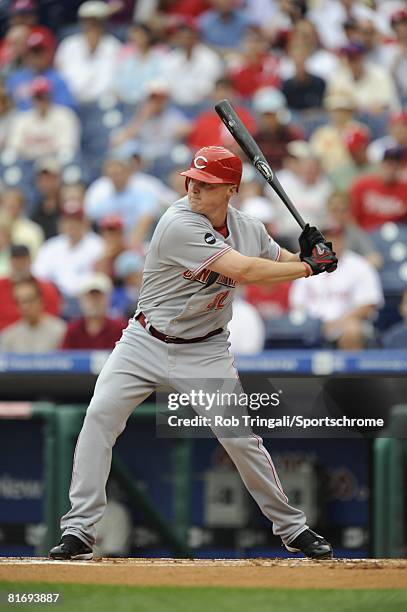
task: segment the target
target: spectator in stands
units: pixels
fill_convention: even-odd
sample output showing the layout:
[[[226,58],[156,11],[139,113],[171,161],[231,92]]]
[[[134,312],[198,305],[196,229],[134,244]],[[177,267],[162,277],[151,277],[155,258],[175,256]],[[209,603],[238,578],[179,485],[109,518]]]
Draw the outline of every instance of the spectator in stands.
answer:
[[[40,225],[39,225],[25,216],[25,197],[23,191],[15,189],[7,189],[1,196],[0,211],[9,217],[11,224],[11,236],[13,244],[20,244],[28,247],[32,257],[34,258],[44,240],[44,233]]]
[[[407,289],[405,289],[402,296],[399,309],[403,320],[395,324],[386,331],[383,336],[382,340],[384,348],[395,349],[407,349]]]
[[[239,56],[230,60],[230,67],[228,73],[230,79],[235,90],[242,98],[249,99],[255,94],[258,89],[269,86],[278,88],[280,85],[280,78],[278,74],[278,60],[277,56],[270,52],[268,43],[259,26],[251,26],[247,28],[243,41],[241,52]]]
[[[401,147],[407,149],[407,109],[390,115],[387,132],[384,136],[375,140],[369,145],[368,152],[369,160],[373,163],[379,163],[383,158],[384,153],[386,149],[397,147]]]
[[[235,0],[211,0],[212,8],[201,15],[198,21],[203,40],[207,44],[217,48],[223,51],[239,47],[248,27],[251,23],[247,14],[239,7]]]
[[[32,84],[34,79],[38,77],[45,77],[51,84],[52,99],[53,103],[75,109],[76,103],[65,81],[60,74],[53,66],[53,55],[55,47],[54,39],[51,33],[46,30],[45,32],[41,31],[33,31],[28,37],[26,41],[24,59],[23,65],[17,70],[10,73],[7,79],[7,87],[14,100],[18,110],[26,110],[32,107],[33,103],[32,96]]]
[[[0,330],[15,322],[21,317],[14,297],[13,288],[14,284],[22,280],[32,278],[31,269],[31,258],[29,250],[26,246],[16,244],[11,246],[10,255],[10,273],[8,277],[0,278]],[[43,301],[44,311],[54,316],[58,316],[60,312],[60,298],[59,293],[54,284],[47,281],[38,281],[41,290]]]
[[[63,320],[45,312],[41,287],[35,279],[27,278],[16,282],[13,287],[14,298],[20,312],[21,320],[14,323],[4,329],[0,337],[0,345],[2,352],[33,353],[53,351],[58,348],[65,333],[66,324]]]
[[[316,28],[311,22],[305,19],[300,19],[295,23],[289,39],[288,53],[282,56],[279,67],[279,71],[282,79],[288,79],[294,77],[295,71],[295,59],[292,54],[292,50],[299,48],[305,56],[304,61],[307,72],[321,78],[325,81],[335,72],[338,66],[338,60],[335,54],[321,46]]]
[[[322,171],[320,163],[306,141],[292,141],[287,144],[287,154],[291,157],[292,170],[284,169],[279,172],[278,176],[288,194],[295,203],[301,215],[312,225],[319,227],[326,216],[326,202],[332,190],[332,187],[328,178]],[[276,214],[275,222],[277,229],[278,235],[285,238],[285,243],[289,242],[291,248],[296,249],[298,244],[298,225],[291,215],[287,215],[271,187],[267,186],[266,193],[273,203]]]
[[[112,90],[115,77],[115,70],[117,58],[121,45],[117,38],[106,32],[106,21],[110,13],[109,5],[103,1],[95,0],[89,0],[80,5],[78,13],[82,32],[66,37],[59,45],[55,59],[55,64],[67,82],[76,99],[81,103],[94,102],[98,100],[100,96]]]
[[[15,111],[11,97],[8,94],[4,82],[0,80],[0,150],[3,150],[8,137],[10,126],[15,116]]]
[[[108,276],[101,273],[93,273],[84,278],[79,286],[78,296],[82,315],[80,319],[70,322],[61,346],[64,349],[75,350],[84,349],[82,350],[113,349],[120,336],[125,325],[123,319],[111,319],[107,315],[112,288],[112,284]]]
[[[81,202],[73,200],[67,200],[63,205],[59,227],[60,231],[58,235],[47,240],[40,249],[33,266],[33,274],[39,278],[53,282],[64,296],[75,296],[78,288],[86,275],[90,273],[98,259],[103,255],[103,239],[89,229],[89,222],[85,217]]]
[[[381,254],[377,251],[369,234],[357,225],[351,215],[349,197],[347,192],[334,191],[327,200],[327,222],[344,229],[347,248],[356,253],[362,256],[373,266],[378,269],[382,266],[383,262]]]
[[[366,59],[366,49],[359,43],[350,43],[341,49],[342,64],[330,77],[328,84],[328,92],[334,94],[346,91],[351,92],[355,100],[359,112],[364,112],[376,115],[399,109],[400,103],[394,81],[384,68],[376,64],[369,63]]]
[[[396,37],[396,39],[393,44],[387,44],[383,46],[382,53],[384,57],[384,62],[385,66],[392,76],[396,85],[400,99],[404,106],[407,102],[407,14],[407,10],[404,8],[393,13],[391,20],[391,25]]]
[[[73,154],[78,150],[80,143],[80,124],[74,112],[70,108],[52,103],[52,84],[47,78],[40,76],[32,80],[31,89],[33,104],[33,109],[21,112],[17,114],[11,126],[6,146],[17,154],[21,158],[33,160],[43,156],[61,156],[65,153]]]
[[[119,316],[126,318],[133,316],[137,306],[138,298],[141,285],[144,265],[144,259],[139,255],[133,251],[128,250],[121,253],[116,259],[114,263],[114,275],[116,283],[111,298],[111,311]]]
[[[46,240],[58,234],[58,222],[60,215],[61,193],[61,167],[58,161],[54,158],[42,158],[35,163],[35,184],[37,195],[33,205],[33,209],[31,215],[32,220],[41,226],[43,230]]]
[[[230,334],[229,340],[231,344],[231,349],[234,354],[248,355],[252,355],[260,353],[264,347],[266,335],[265,325],[259,313],[253,305],[248,302],[241,296],[237,296],[234,301],[233,308],[233,316],[228,326]],[[250,329],[250,333],[246,332]]]
[[[361,125],[357,127],[353,126],[345,130],[343,135],[346,147],[350,155],[350,162],[338,166],[328,175],[335,189],[339,191],[348,191],[352,183],[359,177],[366,174],[371,174],[377,171],[377,165],[370,162],[368,158],[367,152],[371,137],[371,131],[366,127]]]
[[[134,23],[129,26],[127,37],[128,42],[123,46],[118,55],[115,70],[113,89],[119,100],[127,104],[139,104],[147,95],[147,84],[153,80],[164,77],[164,68],[165,52],[163,48],[158,45],[154,44],[154,34],[151,28],[145,23]]]
[[[255,136],[257,142],[264,153],[267,160],[275,171],[282,168],[284,158],[287,154],[287,147],[288,143],[294,140],[301,140],[303,137],[301,130],[289,124],[290,114],[286,107],[286,101],[284,96],[279,90],[272,88],[264,88],[257,91],[253,99],[253,108],[258,117],[259,126]]]
[[[11,241],[11,223],[8,217],[4,215],[0,215],[0,278],[9,276],[10,271],[10,254],[12,242]]]
[[[104,173],[110,179],[113,189],[102,199],[95,198],[85,200],[85,208],[87,216],[93,221],[99,221],[107,215],[119,215],[123,221],[127,243],[134,248],[140,248],[146,239],[153,223],[159,213],[156,197],[152,191],[135,186],[131,181],[131,166],[128,160],[115,157],[113,152],[105,164]]]
[[[305,46],[299,44],[290,46],[289,53],[294,65],[294,76],[283,81],[282,91],[286,99],[288,108],[295,111],[306,111],[322,109],[326,83],[324,79],[310,72],[307,68],[307,64],[308,52]]]
[[[352,185],[350,193],[352,214],[358,225],[367,230],[374,230],[387,221],[402,222],[407,221],[407,180],[401,176],[406,155],[406,150],[399,147],[386,150],[383,156],[383,160],[380,164],[377,173],[357,179]]]
[[[155,197],[157,203],[162,209],[166,209],[176,198],[176,194],[159,178],[144,172],[144,161],[141,152],[141,146],[135,141],[128,141],[121,146],[111,151],[112,158],[119,159],[128,162],[130,170],[130,182],[131,186],[138,190],[146,191],[151,191]],[[96,206],[96,202],[99,202],[111,197],[114,192],[114,186],[112,180],[104,174],[93,181],[87,190],[85,199],[86,205],[91,207]]]
[[[168,86],[164,81],[152,81],[148,87],[148,98],[136,108],[136,112],[132,120],[120,130],[115,133],[112,139],[112,146],[118,147],[129,141],[137,140],[148,168],[152,171],[153,166],[163,163],[164,167],[172,150],[177,143],[183,140],[190,130],[190,123],[180,111],[170,106]]]
[[[25,25],[16,25],[9,28],[4,38],[0,43],[0,65],[1,73],[6,76],[13,72],[18,70],[23,67],[23,65],[26,53],[26,42],[30,32],[30,27]]]
[[[324,274],[313,277],[306,282],[302,278],[293,282],[290,292],[290,305],[293,310],[302,311],[312,318],[320,319],[323,326],[323,335],[327,342],[345,350],[360,350],[374,342],[374,333],[373,322],[377,309],[383,304],[383,296],[379,278],[375,269],[362,257],[351,251],[347,248],[343,229],[338,227],[322,228],[327,240],[332,240],[339,260],[338,267],[334,275]]]
[[[242,121],[252,135],[256,130],[256,122],[251,112],[244,106],[240,102],[233,87],[232,82],[229,78],[223,77],[218,79],[210,95],[209,99],[208,110],[202,112],[192,121],[190,134],[187,141],[190,148],[194,150],[217,143],[230,149],[236,149],[236,144],[233,138],[222,122],[214,109],[214,105],[220,100],[227,98],[233,105]]]
[[[104,242],[104,248],[102,256],[96,263],[94,269],[99,272],[101,272],[108,276],[113,280],[115,275],[114,271],[115,261],[126,248],[124,232],[124,226],[122,218],[118,215],[107,215],[102,217],[98,224],[99,232]]]
[[[165,59],[164,67],[166,80],[172,100],[190,117],[194,116],[201,110],[206,98],[212,90],[217,79],[222,75],[223,67],[219,55],[212,49],[200,41],[199,32],[193,21],[182,20],[171,39],[173,48]]]
[[[347,93],[325,96],[324,105],[329,114],[329,120],[327,124],[316,128],[312,133],[310,139],[310,143],[314,152],[320,160],[322,166],[325,172],[330,173],[340,166],[351,163],[351,157],[346,145],[344,138],[344,134],[350,129],[357,128],[362,124],[354,119],[355,108],[355,102],[351,94]]]

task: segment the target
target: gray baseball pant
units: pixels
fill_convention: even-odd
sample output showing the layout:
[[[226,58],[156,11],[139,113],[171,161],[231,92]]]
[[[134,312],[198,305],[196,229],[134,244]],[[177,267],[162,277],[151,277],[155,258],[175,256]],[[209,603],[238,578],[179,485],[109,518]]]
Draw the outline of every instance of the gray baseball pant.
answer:
[[[136,406],[142,402],[159,386],[173,386],[176,391],[183,392],[190,390],[192,380],[201,379],[238,379],[229,347],[227,331],[199,343],[177,344],[167,344],[149,334],[136,320],[132,319],[101,371],[77,443],[74,458],[70,494],[71,509],[61,518],[62,535],[73,534],[92,548],[96,538],[95,524],[102,518],[106,504],[106,485],[111,466],[112,448],[125,427],[127,419]],[[290,505],[283,490],[271,458],[260,437],[252,432],[244,437],[222,437],[214,430],[215,434],[236,466],[246,487],[257,503],[265,516],[273,523],[273,534],[280,536],[285,544],[289,544],[307,527],[304,513]]]

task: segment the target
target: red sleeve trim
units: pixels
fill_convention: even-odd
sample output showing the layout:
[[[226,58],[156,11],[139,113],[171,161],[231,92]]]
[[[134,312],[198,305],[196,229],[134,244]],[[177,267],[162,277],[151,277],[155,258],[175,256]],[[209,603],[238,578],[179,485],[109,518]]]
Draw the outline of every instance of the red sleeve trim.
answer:
[[[233,248],[231,246],[227,246],[216,252],[211,256],[204,261],[199,267],[192,271],[192,273],[194,276],[196,275],[209,264],[214,261],[219,257],[227,252]]]

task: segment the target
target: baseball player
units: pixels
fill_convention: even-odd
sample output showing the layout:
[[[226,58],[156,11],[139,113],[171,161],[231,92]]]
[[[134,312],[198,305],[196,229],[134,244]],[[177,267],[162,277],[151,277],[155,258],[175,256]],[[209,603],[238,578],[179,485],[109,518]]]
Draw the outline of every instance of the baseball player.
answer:
[[[318,244],[325,240],[317,229],[306,226],[299,239],[301,250],[298,255],[281,248],[267,233],[262,222],[229,206],[229,201],[239,188],[242,171],[242,160],[225,148],[212,146],[202,148],[196,153],[188,170],[180,173],[186,177],[187,195],[173,204],[162,216],[153,235],[147,255],[137,310],[99,375],[76,447],[70,492],[71,509],[61,519],[62,539],[49,553],[52,559],[92,559],[95,536],[95,525],[102,517],[106,504],[105,488],[111,465],[112,449],[131,412],[159,386],[170,385],[181,393],[190,388],[192,379],[233,380],[236,385],[240,384],[229,347],[227,325],[231,318],[233,294],[238,283],[273,283],[306,277],[335,269],[337,261],[330,244],[321,256]],[[312,559],[332,558],[332,547],[325,539],[308,528],[304,513],[289,504],[270,456],[260,437],[252,432],[244,436],[229,436],[213,430],[236,466],[248,490],[273,526],[273,530],[290,552],[301,552]]]

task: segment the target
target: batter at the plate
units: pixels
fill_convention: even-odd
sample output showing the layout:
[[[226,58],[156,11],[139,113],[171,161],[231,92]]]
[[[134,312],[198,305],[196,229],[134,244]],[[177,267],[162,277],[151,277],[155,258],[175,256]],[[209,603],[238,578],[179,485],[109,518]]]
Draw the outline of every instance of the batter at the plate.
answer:
[[[231,380],[237,388],[241,388],[229,348],[227,325],[232,315],[233,296],[238,283],[272,284],[335,270],[337,259],[329,248],[322,256],[316,245],[325,241],[318,229],[306,226],[299,238],[301,253],[293,254],[281,248],[268,234],[260,221],[229,206],[229,201],[239,188],[242,170],[241,159],[222,147],[204,147],[196,153],[189,169],[182,173],[186,178],[187,196],[174,203],[161,218],[154,233],[146,259],[138,309],[106,363],[98,379],[76,447],[70,492],[71,510],[61,518],[62,540],[49,552],[53,559],[91,559],[95,537],[95,525],[102,517],[106,503],[105,488],[111,465],[112,448],[123,429],[131,412],[159,386],[171,384],[178,392],[188,392],[194,380]],[[260,437],[250,431],[243,436],[225,437],[214,428],[215,434],[236,466],[247,488],[290,552],[303,552],[309,558],[324,559],[332,557],[332,547],[327,541],[309,529],[303,512],[290,505],[279,480],[271,458]]]

